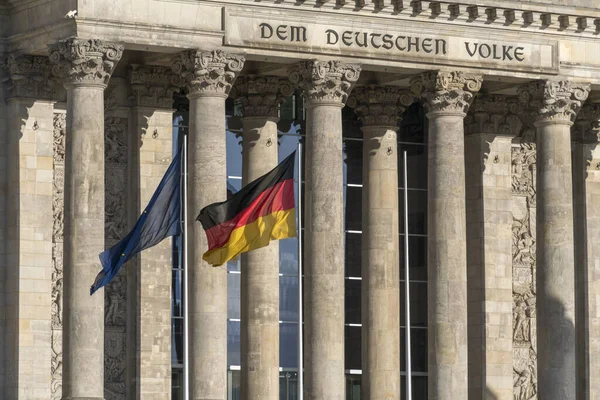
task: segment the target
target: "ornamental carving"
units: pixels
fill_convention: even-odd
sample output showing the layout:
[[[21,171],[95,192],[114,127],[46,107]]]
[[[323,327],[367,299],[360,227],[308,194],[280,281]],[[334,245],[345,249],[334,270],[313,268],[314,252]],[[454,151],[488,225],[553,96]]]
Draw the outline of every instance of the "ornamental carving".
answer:
[[[531,116],[534,121],[551,121],[574,122],[577,114],[581,107],[583,102],[587,99],[590,89],[590,84],[575,83],[567,80],[559,81],[541,80],[528,83],[518,88],[518,93],[519,99],[524,108]]]
[[[134,94],[135,104],[138,106],[145,106],[155,108],[163,108],[170,109],[173,107],[174,93],[178,92],[183,85],[182,77],[172,72],[170,68],[159,66],[150,66],[132,65],[129,76],[130,80],[131,88]]]
[[[53,162],[54,166],[52,204],[53,208],[52,258],[51,314],[51,400],[59,400],[62,396],[62,335],[63,317],[62,313],[63,307],[63,247],[64,215],[64,165],[66,122],[66,113],[54,113],[53,151]]]
[[[481,89],[482,81],[482,76],[465,73],[461,71],[427,71],[416,77],[411,80],[411,90],[417,96],[425,99],[425,106],[429,112],[459,113],[466,114],[475,94]]]
[[[503,95],[487,95],[477,94],[469,109],[469,112],[465,118],[465,132],[469,134],[486,133],[507,136],[517,136],[521,131],[523,124],[518,116],[520,110],[520,106],[517,98]]]
[[[537,399],[537,335],[536,312],[536,159],[535,128],[525,127],[520,138],[520,143],[512,148],[512,212],[513,216],[512,237],[513,294],[513,400],[528,400]]]
[[[37,99],[53,99],[55,92],[55,82],[51,77],[51,67],[48,57],[12,54],[7,57],[3,61],[0,69],[7,69],[9,77],[5,80],[8,84],[8,93],[10,97],[21,97]]]
[[[358,87],[353,90],[352,94],[348,100],[348,105],[354,109],[363,126],[383,126],[398,127],[398,121],[405,110],[414,100],[414,96],[410,93],[397,87],[389,86],[379,86],[372,85],[364,87]]]
[[[600,104],[586,104],[581,109],[578,115],[572,130],[574,140],[583,143],[591,143],[591,144],[600,142]]]
[[[105,232],[105,247],[108,248],[123,238],[126,233],[127,223],[127,152],[128,148],[127,143],[128,119],[119,116],[118,107],[113,91],[110,87],[105,93]],[[125,382],[126,356],[126,321],[127,279],[125,268],[105,287],[104,293],[105,331],[104,342],[105,361],[104,368],[105,389],[104,398],[114,400],[124,400],[126,396]]]
[[[175,61],[172,66],[172,70],[181,77],[182,82],[186,84],[190,94],[195,95],[220,95],[227,96],[237,76],[244,66],[245,56],[230,54],[220,50],[209,51],[193,50],[180,53],[180,58]]]
[[[115,67],[122,55],[124,48],[122,45],[103,41],[104,40],[94,39],[87,40],[74,38],[70,38],[49,46],[50,52],[50,63],[53,64],[52,70],[52,74],[62,80],[64,84],[69,85],[94,84],[107,85],[111,75]]]
[[[309,102],[316,103],[331,103],[339,105],[345,104],[352,89],[359,77],[362,68],[356,64],[349,64],[339,61],[321,61],[313,60],[311,61],[302,61],[290,69],[289,78],[290,82],[303,90],[305,97]]]
[[[284,102],[286,95],[291,95],[291,86],[289,81],[273,76],[241,76],[236,81],[230,94],[242,108],[244,117],[263,117],[278,118],[279,114],[279,105]]]

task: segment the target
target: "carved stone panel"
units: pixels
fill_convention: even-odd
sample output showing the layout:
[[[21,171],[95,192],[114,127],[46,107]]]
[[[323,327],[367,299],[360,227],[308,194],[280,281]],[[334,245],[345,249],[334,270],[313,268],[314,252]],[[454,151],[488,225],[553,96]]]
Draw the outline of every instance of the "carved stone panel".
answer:
[[[513,374],[513,391],[515,400],[526,400],[537,399],[537,352],[536,329],[536,158],[535,131],[531,129],[525,129],[521,137],[520,144],[512,149],[512,188],[513,236]]]
[[[126,195],[127,175],[127,136],[128,122],[127,118],[120,117],[115,111],[115,102],[108,89],[105,104],[105,247],[109,248],[123,238],[126,233],[127,223],[127,199]],[[105,391],[104,396],[106,400],[124,400],[126,396],[126,291],[127,284],[125,268],[105,288],[105,333],[104,338],[105,364]]]
[[[53,190],[52,203],[53,207],[52,262],[52,280],[51,329],[51,400],[61,400],[62,392],[62,330],[63,322],[62,318],[63,276],[63,242],[64,212],[64,166],[66,119],[66,113],[54,113],[53,163],[54,167]]]

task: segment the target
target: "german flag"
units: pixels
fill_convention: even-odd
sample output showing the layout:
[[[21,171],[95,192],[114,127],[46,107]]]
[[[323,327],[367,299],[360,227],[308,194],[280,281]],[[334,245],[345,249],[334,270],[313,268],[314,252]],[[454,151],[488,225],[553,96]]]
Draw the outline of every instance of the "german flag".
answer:
[[[209,249],[203,256],[204,260],[214,266],[220,266],[242,253],[267,246],[271,240],[279,240],[296,236],[295,219],[294,181],[294,171],[295,151],[274,169],[263,176],[248,184],[226,201],[209,205],[202,209],[196,220],[201,222],[207,236]]]

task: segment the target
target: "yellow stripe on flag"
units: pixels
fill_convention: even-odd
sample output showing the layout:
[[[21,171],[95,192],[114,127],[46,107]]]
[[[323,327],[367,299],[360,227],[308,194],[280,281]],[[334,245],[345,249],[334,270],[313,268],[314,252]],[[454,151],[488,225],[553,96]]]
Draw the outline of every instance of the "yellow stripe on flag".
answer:
[[[271,240],[277,240],[294,237],[296,236],[295,219],[295,209],[277,211],[265,216],[260,217],[251,223],[240,227],[232,231],[228,242],[222,246],[208,251],[203,255],[203,259],[213,266],[220,266],[240,254],[246,252],[267,246]]]

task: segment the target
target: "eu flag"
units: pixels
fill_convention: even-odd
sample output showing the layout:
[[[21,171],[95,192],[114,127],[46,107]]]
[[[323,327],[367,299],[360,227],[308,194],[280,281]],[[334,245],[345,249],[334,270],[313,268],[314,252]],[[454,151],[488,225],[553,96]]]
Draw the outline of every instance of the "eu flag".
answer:
[[[139,218],[131,232],[115,245],[101,253],[99,257],[103,268],[97,276],[90,290],[90,295],[110,282],[117,274],[125,262],[129,260],[136,254],[159,243],[166,238],[180,233],[181,229],[181,152],[181,148],[174,158],[147,206]]]

